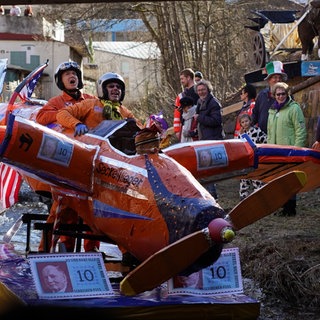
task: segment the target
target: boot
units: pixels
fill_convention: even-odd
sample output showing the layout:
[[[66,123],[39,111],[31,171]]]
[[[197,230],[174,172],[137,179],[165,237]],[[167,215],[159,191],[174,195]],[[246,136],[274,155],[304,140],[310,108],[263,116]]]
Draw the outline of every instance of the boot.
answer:
[[[296,214],[296,199],[291,199],[286,203],[284,204],[282,214],[284,216],[295,216]]]

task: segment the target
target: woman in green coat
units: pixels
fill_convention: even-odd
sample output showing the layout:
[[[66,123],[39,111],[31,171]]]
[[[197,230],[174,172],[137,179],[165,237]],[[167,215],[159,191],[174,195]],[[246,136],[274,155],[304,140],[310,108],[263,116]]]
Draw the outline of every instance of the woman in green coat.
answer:
[[[272,93],[275,97],[276,100],[269,110],[268,121],[268,143],[283,145],[290,145],[300,147],[305,147],[306,145],[307,132],[305,123],[305,119],[300,105],[289,96],[289,87],[286,83],[280,82],[273,86]]]
[[[269,110],[267,130],[268,132],[267,142],[271,144],[288,145],[300,147],[306,147],[307,133],[304,116],[300,105],[290,97],[289,90],[289,86],[283,82],[277,82],[272,88],[272,93],[276,100]],[[296,196],[287,202],[283,207],[283,209],[280,215],[287,216],[292,216],[296,215]]]

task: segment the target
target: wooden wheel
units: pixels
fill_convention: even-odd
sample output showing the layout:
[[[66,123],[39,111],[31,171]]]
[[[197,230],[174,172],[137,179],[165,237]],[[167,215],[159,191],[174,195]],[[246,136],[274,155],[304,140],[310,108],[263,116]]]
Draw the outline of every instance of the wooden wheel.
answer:
[[[258,32],[254,35],[253,40],[253,57],[255,65],[258,68],[262,68],[265,66],[266,60],[266,53],[264,41],[262,34],[259,32]]]

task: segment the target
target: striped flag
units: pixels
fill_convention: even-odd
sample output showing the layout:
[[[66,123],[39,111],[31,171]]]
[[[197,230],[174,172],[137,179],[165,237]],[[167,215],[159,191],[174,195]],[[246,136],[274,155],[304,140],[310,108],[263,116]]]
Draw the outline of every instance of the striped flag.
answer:
[[[34,70],[29,74],[23,80],[16,88],[11,97],[9,101],[9,106],[14,104],[16,99],[18,96],[24,101],[29,100],[34,90],[36,85],[44,70],[48,65],[48,59],[47,62],[40,66]]]
[[[3,209],[8,208],[15,204],[18,200],[19,191],[22,183],[22,176],[15,170],[11,167],[3,163],[0,163],[0,203]],[[8,111],[13,112],[15,108],[14,105],[15,101],[18,96],[24,101],[29,100],[33,92],[38,81],[42,74],[44,69],[48,66],[48,60],[46,63],[40,66],[30,73],[17,87],[12,95],[8,104]]]
[[[37,72],[36,72],[32,78],[21,90],[18,94],[21,100],[24,101],[28,101],[31,97],[34,90],[43,72],[44,68],[42,68]]]
[[[0,186],[0,199],[2,208],[5,209],[10,207],[15,204],[18,200],[18,196],[19,192],[22,182],[22,178],[20,174],[15,170],[3,163],[0,163],[0,177],[1,181]]]

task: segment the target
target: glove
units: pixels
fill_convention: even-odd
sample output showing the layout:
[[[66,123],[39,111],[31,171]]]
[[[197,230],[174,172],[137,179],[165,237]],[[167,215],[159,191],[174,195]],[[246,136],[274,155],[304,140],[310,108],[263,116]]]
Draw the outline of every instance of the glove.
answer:
[[[198,137],[198,131],[196,130],[192,130],[190,131],[189,132],[189,137],[195,138]]]
[[[89,131],[86,125],[81,123],[77,124],[75,129],[74,136],[79,136],[84,134],[88,132]]]

